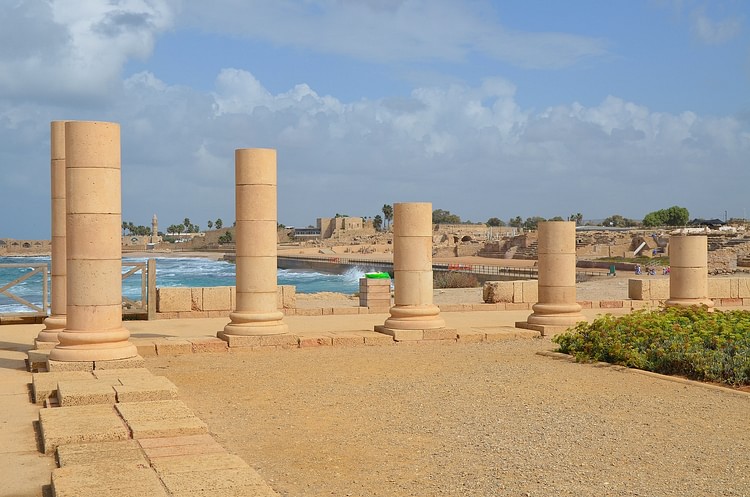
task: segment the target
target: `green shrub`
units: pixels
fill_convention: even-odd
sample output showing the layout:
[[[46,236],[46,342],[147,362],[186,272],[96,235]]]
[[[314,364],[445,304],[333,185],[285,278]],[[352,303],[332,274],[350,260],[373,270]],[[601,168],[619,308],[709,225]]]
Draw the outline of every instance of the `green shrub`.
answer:
[[[573,355],[577,361],[601,361],[671,375],[680,375],[697,380],[718,382],[734,385],[750,385],[750,311],[709,312],[705,307],[671,307],[657,311],[637,311],[625,316],[616,317],[609,315],[598,318],[590,323],[581,322],[573,329],[553,338],[553,342],[559,344],[561,352]]]
[[[433,287],[437,289],[448,288],[473,288],[479,286],[479,282],[476,276],[469,273],[449,271],[448,272],[440,271],[435,271],[433,274]]]

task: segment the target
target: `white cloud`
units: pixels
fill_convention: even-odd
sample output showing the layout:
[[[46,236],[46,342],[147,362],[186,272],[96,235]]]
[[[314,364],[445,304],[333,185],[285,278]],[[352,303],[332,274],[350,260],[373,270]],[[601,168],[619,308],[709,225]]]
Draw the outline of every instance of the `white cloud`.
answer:
[[[119,90],[121,69],[129,58],[144,58],[151,53],[156,35],[171,27],[173,11],[166,0],[130,0],[102,1],[52,0],[48,2],[35,1],[3,2],[0,6],[0,18],[4,18],[0,35],[0,88],[0,97],[8,97],[57,101],[73,98],[88,102],[93,98],[105,99]]]
[[[418,0],[390,0],[386,2],[370,0],[311,0],[303,2],[291,0],[251,0],[240,2],[233,0],[216,0],[211,2],[190,2],[185,4],[183,21],[202,29],[271,42],[275,45],[298,47],[303,49],[379,62],[413,61],[417,60],[464,61],[469,54],[476,52],[523,67],[538,68],[555,68],[569,66],[584,58],[606,55],[606,41],[571,34],[548,32],[531,33],[513,31],[496,22],[497,13],[484,1]]]
[[[713,45],[722,44],[738,36],[741,32],[743,19],[738,16],[731,16],[721,20],[714,20],[708,16],[703,8],[699,8],[694,10],[692,14],[692,28],[693,32],[702,42]]]

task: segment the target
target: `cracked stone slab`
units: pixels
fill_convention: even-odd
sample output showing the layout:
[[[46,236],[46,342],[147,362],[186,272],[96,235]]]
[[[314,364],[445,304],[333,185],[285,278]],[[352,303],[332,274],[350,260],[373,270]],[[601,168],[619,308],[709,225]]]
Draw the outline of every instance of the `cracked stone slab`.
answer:
[[[138,402],[151,401],[170,400],[177,399],[178,395],[178,389],[167,377],[153,376],[151,378],[141,377],[124,377],[119,380],[122,385],[115,385],[113,388],[116,393],[118,402]]]
[[[127,465],[116,466],[104,465],[98,470],[91,466],[71,466],[54,469],[52,475],[52,483],[55,497],[99,497],[105,495],[109,497],[130,497],[135,496],[166,497],[170,495],[165,491],[159,478],[151,468],[132,467]]]
[[[197,471],[182,473],[162,474],[161,478],[168,491],[173,495],[188,494],[192,495],[196,492],[215,491],[221,491],[222,495],[226,495],[225,491],[242,488],[251,492],[245,495],[263,495],[263,492],[273,491],[254,469],[246,468],[231,468]],[[269,495],[278,495],[274,492]]]
[[[109,383],[92,378],[88,380],[59,380],[57,390],[57,397],[61,407],[101,404],[115,404],[115,391]]]
[[[140,446],[136,440],[129,439],[109,442],[94,442],[90,443],[62,445],[57,447],[57,462],[60,467],[64,467],[74,465],[94,465],[108,459],[118,461],[118,463],[133,463],[143,465],[148,468],[149,464]]]
[[[129,438],[129,431],[117,413],[111,405],[91,405],[89,406],[79,406],[48,408],[39,410],[39,418],[45,454],[52,454],[58,446],[67,444],[106,441],[124,440]]]
[[[41,372],[32,374],[32,388],[35,404],[43,404],[45,400],[56,395],[58,382],[62,380],[89,380],[93,378],[91,372],[83,371],[71,371],[67,372]]]
[[[207,433],[207,425],[193,414],[191,410],[182,402],[178,400],[164,400],[160,401],[117,403],[115,407],[125,421],[132,434],[133,438],[146,438],[201,434]]]
[[[170,456],[160,457],[151,459],[152,466],[159,475],[173,474],[178,473],[180,474],[198,471],[209,471],[223,469],[239,469],[249,467],[246,462],[237,456],[226,453],[219,453],[215,454],[205,454]]]

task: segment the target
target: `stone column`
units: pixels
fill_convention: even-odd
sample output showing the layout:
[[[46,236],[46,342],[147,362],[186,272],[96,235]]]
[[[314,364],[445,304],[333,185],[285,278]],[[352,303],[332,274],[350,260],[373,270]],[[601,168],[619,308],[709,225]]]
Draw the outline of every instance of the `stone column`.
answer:
[[[538,229],[538,302],[532,306],[534,312],[528,317],[526,322],[516,323],[517,327],[538,330],[544,335],[561,331],[586,319],[581,313],[581,307],[576,300],[576,251],[575,222],[563,221],[539,222]]]
[[[65,329],[58,333],[59,344],[50,352],[50,361],[82,362],[126,359],[138,356],[136,348],[129,340],[129,331],[122,326],[121,231],[120,129],[117,123],[72,121],[65,123],[66,178],[67,292],[67,323]]]
[[[155,243],[154,244],[158,243],[158,221],[157,216],[155,213],[152,218],[152,228],[151,243]]]
[[[234,312],[230,313],[230,322],[218,336],[228,342],[230,346],[244,342],[240,337],[284,334],[288,332],[288,327],[282,320],[284,315],[277,307],[277,189],[276,149],[237,149],[235,153],[236,257],[236,302]]]
[[[52,121],[51,129],[51,248],[51,315],[44,320],[45,327],[38,335],[36,339],[36,347],[40,349],[52,348],[58,342],[57,333],[66,327],[66,237],[65,164],[65,121]]]
[[[669,244],[670,266],[670,297],[664,305],[671,306],[706,306],[712,311],[714,303],[708,297],[707,242],[707,237],[703,235],[688,236],[684,235],[670,236]]]
[[[382,326],[375,326],[376,331],[392,335],[397,340],[432,338],[424,334],[425,330],[431,330],[445,328],[445,322],[440,316],[440,310],[433,302],[432,241],[432,203],[394,203],[393,240],[394,282],[394,305],[390,310],[390,316]]]

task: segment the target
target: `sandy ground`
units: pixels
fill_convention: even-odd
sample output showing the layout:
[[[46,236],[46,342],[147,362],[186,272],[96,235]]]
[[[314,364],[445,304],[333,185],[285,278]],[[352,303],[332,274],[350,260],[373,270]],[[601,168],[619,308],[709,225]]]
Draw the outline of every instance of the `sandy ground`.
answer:
[[[536,355],[537,351],[555,347],[546,339],[470,344],[363,347],[286,350],[241,354],[148,358],[146,367],[178,384],[180,396],[206,423],[219,442],[253,466],[282,496],[748,496],[750,491],[750,396],[677,383],[612,368],[577,364]]]

